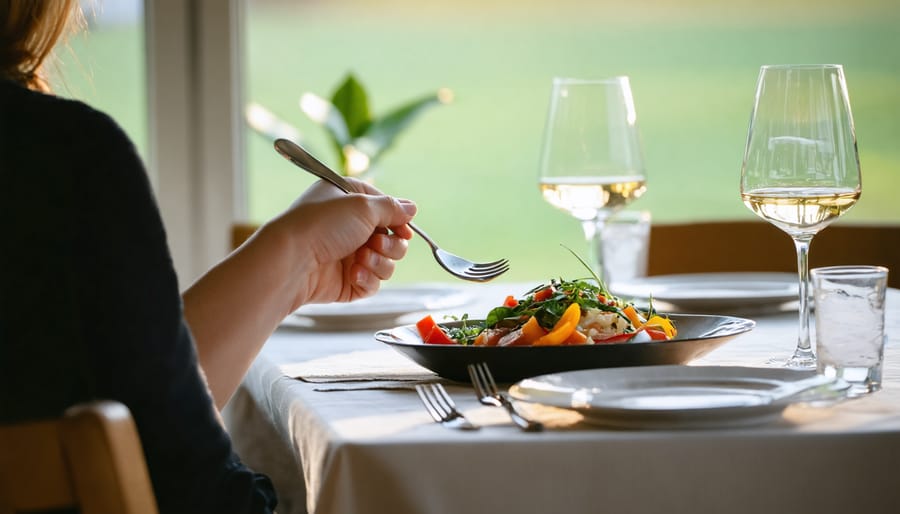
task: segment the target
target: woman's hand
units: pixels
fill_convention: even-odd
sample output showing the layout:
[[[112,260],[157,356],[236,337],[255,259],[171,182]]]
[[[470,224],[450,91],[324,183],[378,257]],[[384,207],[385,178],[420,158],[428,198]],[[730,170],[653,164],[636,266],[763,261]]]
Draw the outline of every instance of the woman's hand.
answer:
[[[370,295],[377,291],[381,281],[393,275],[396,260],[406,256],[408,241],[413,234],[408,225],[417,210],[412,202],[383,195],[370,185],[351,180],[353,187],[362,194],[346,195],[330,184],[319,182],[308,189],[288,210],[265,225],[243,245],[199,279],[183,295],[185,316],[195,339],[200,363],[215,401],[220,408],[227,402],[265,341],[282,320],[302,304],[352,300]]]
[[[302,267],[297,271],[306,276],[305,287],[298,288],[291,310],[305,303],[321,303],[339,301],[349,301],[371,295],[378,290],[381,281],[393,276],[396,261],[406,256],[409,240],[413,234],[407,224],[415,214],[416,208],[412,202],[384,195],[374,187],[361,181],[350,179],[351,184],[360,194],[347,195],[328,183],[318,182],[307,190],[285,213],[271,224],[279,224],[291,234],[297,252],[294,257]]]

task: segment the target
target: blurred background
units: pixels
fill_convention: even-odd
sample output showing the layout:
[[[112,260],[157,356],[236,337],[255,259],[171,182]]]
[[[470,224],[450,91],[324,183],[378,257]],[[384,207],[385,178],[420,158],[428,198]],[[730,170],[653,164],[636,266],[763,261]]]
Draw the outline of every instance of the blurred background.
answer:
[[[257,102],[297,128],[307,145],[329,164],[338,164],[323,130],[300,111],[298,98],[307,91],[327,98],[350,71],[366,86],[374,115],[441,88],[453,90],[454,102],[427,111],[402,135],[380,164],[373,182],[383,190],[419,203],[418,224],[449,250],[480,261],[508,257],[513,267],[503,280],[541,280],[554,276],[583,276],[583,270],[561,245],[588,253],[578,221],[542,201],[537,186],[537,167],[552,77],[597,78],[628,74],[631,80],[647,166],[648,192],[629,208],[650,210],[654,223],[755,218],[739,200],[739,175],[758,70],[763,64],[832,63],[844,64],[856,126],[863,177],[862,199],[839,223],[900,223],[896,198],[900,185],[900,6],[895,0],[741,0],[726,2],[711,0],[441,0],[244,0],[241,5],[243,102]],[[148,144],[143,5],[140,0],[85,1],[89,32],[73,37],[59,56],[58,93],[79,98],[113,115],[145,153]],[[271,142],[248,128],[244,134],[246,220],[261,222],[281,211],[312,182],[309,177],[273,152]],[[391,282],[447,281],[422,242],[412,242],[409,256]]]

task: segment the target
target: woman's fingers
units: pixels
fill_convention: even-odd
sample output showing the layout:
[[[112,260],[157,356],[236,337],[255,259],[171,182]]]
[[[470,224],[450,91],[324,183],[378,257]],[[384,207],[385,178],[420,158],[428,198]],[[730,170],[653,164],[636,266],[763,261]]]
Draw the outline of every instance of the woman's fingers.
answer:
[[[377,292],[383,279],[378,277],[373,271],[365,267],[359,262],[354,262],[351,266],[350,271],[350,275],[352,279],[351,287],[353,290],[353,296],[357,298],[366,297],[371,295]]]
[[[362,247],[356,254],[356,263],[376,277],[381,280],[388,280],[393,274],[396,267],[396,261],[377,252],[367,247]]]
[[[371,236],[366,244],[367,247],[389,259],[398,260],[404,258],[408,250],[408,241],[398,236],[376,233]]]
[[[410,200],[400,199],[388,196],[375,196],[370,197],[374,214],[376,227],[389,227],[393,233],[405,239],[410,239],[412,236],[412,232],[407,225],[411,220],[418,210],[416,204]]]
[[[380,234],[375,234],[369,240],[366,245],[357,251],[355,257],[356,262],[382,280],[389,279],[394,273],[397,261],[405,257],[408,249],[408,241],[399,237]]]

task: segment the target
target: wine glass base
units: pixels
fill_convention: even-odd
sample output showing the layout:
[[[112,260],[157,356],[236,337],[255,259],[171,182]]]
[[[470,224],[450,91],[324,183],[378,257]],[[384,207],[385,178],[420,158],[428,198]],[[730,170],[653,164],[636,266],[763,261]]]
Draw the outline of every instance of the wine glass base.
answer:
[[[817,361],[815,355],[811,353],[802,353],[798,352],[789,358],[771,358],[765,363],[770,366],[799,370],[817,370]]]

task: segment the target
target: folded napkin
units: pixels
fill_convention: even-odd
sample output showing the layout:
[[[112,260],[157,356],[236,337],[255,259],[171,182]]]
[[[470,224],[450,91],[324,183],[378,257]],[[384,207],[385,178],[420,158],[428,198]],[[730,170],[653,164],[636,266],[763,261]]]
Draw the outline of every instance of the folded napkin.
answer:
[[[435,381],[438,377],[435,373],[413,362],[391,349],[381,349],[379,350],[353,351],[301,362],[284,363],[279,366],[284,374],[305,382],[316,383],[386,382],[385,386],[392,384],[403,383],[407,385],[423,382]],[[373,384],[369,384],[367,388],[372,388]]]

